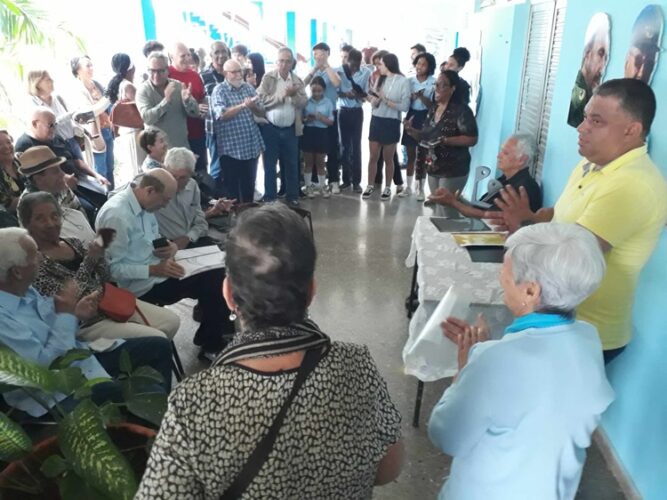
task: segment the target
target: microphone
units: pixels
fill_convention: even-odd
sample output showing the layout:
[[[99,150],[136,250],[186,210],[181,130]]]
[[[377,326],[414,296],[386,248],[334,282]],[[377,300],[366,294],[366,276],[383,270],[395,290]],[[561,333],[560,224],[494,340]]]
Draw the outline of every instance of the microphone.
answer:
[[[479,166],[475,169],[475,173],[474,184],[472,194],[472,201],[478,201],[478,189],[479,183],[490,175],[491,171],[490,167],[483,166]]]

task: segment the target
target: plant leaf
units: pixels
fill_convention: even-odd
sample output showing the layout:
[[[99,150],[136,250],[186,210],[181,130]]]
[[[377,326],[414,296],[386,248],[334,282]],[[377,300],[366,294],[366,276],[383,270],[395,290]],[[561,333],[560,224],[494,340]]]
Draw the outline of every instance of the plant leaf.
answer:
[[[58,357],[50,364],[49,369],[61,369],[69,367],[73,362],[84,360],[92,356],[92,351],[85,349],[72,349],[63,355]]]
[[[0,460],[7,462],[14,460],[26,454],[32,448],[32,443],[30,438],[20,425],[12,420],[3,413],[0,413]]]
[[[125,373],[130,374],[132,370],[132,366],[129,354],[126,349],[122,349],[120,354],[119,365],[120,371]]]
[[[90,400],[84,400],[69,414],[62,421],[59,433],[59,441],[60,447],[65,457],[71,464],[74,471],[80,476],[94,489],[115,500],[131,500],[136,492],[138,485],[130,465],[110,439],[104,428],[99,410]]]
[[[89,485],[79,476],[73,470],[68,470],[58,482],[59,490],[62,500],[114,500],[96,490]]]
[[[111,402],[108,402],[100,407],[99,411],[105,426],[112,424],[117,424],[123,421],[123,418],[119,408],[117,405]]]
[[[137,379],[141,379],[145,380],[149,382],[156,382],[160,384],[164,383],[164,378],[160,372],[149,366],[141,366],[136,369],[132,372],[130,376],[133,381]]]
[[[158,392],[151,392],[149,393],[138,393],[134,394],[126,401],[127,409],[133,414],[151,423],[159,428],[167,408],[167,394]]]
[[[0,347],[0,384],[21,387],[38,389],[48,393],[59,392],[69,394],[84,384],[86,380],[79,368],[71,367],[56,371],[51,371],[37,364],[25,359],[6,347]]]
[[[45,460],[39,470],[48,478],[54,478],[62,474],[69,469],[67,462],[59,455],[52,455]]]

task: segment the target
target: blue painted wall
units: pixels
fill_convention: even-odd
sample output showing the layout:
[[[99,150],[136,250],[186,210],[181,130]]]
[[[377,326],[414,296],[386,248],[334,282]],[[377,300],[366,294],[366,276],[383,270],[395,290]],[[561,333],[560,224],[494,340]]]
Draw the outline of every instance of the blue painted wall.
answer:
[[[603,426],[619,458],[645,500],[664,500],[667,495],[667,230],[663,230],[659,245],[643,270],[636,296],[634,314],[634,339],[624,353],[608,367],[608,376],[618,396],[603,417]],[[622,77],[624,62],[634,20],[646,3],[633,0],[590,0],[584,1],[568,1],[559,70],[557,76],[542,178],[546,204],[551,207],[560,194],[572,169],[579,159],[577,151],[577,131],[566,124],[571,89],[581,62],[584,32],[592,15],[598,11],[610,14],[612,28],[610,59],[604,79]],[[522,51],[516,37],[526,40],[526,13],[517,6],[482,11],[477,15],[485,17],[486,31],[483,36],[482,103],[479,114],[480,142],[473,150],[473,165],[493,164],[500,143],[514,128],[520,86]],[[649,141],[651,155],[667,178],[667,141],[662,140],[667,127],[667,53],[663,53],[651,83],[658,100],[657,115],[652,128],[653,134]],[[667,15],[667,0],[655,1]]]
[[[622,462],[645,500],[664,500],[667,496],[667,233],[664,229],[660,243],[643,271],[636,297],[634,313],[634,338],[626,351],[610,365],[608,374],[617,394],[617,399],[603,417],[603,426]],[[552,205],[562,190],[572,168],[578,160],[576,130],[566,125],[566,119],[571,90],[581,59],[585,29],[592,15],[599,11],[608,13],[611,20],[611,49],[605,79],[622,77],[624,63],[634,21],[644,6],[644,2],[621,0],[590,0],[586,2],[568,2],[560,65],[553,102],[543,177],[546,204]],[[652,127],[653,134],[649,142],[651,155],[667,178],[667,142],[663,140],[667,124],[667,56],[664,52],[651,82],[658,104],[657,115]],[[667,0],[656,2],[667,14]]]
[[[471,166],[486,165],[495,168],[497,154],[505,138],[514,131],[519,96],[522,62],[524,57],[529,6],[524,4],[488,10],[480,12],[481,20],[482,42],[481,101],[477,116],[480,139],[477,145],[471,150]],[[472,190],[472,182],[467,189]]]

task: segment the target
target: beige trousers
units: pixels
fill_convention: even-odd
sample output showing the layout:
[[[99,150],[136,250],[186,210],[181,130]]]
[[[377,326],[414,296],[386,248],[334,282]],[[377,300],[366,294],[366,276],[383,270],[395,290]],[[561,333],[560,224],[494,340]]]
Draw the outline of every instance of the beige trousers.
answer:
[[[79,330],[77,337],[80,341],[92,342],[100,338],[109,339],[144,337],[150,336],[167,338],[171,340],[176,334],[180,325],[180,319],[178,315],[167,309],[137,299],[137,306],[146,318],[150,326],[146,325],[141,317],[136,311],[127,322],[118,322],[108,319],[104,319],[89,326],[84,327]]]

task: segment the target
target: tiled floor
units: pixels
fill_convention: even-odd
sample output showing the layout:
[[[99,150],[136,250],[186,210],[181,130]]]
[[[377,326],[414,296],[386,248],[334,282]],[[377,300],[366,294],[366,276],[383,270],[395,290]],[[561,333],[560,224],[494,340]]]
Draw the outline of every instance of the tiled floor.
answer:
[[[319,198],[302,203],[303,207],[312,211],[314,230],[318,250],[317,281],[317,295],[311,308],[311,317],[335,339],[367,344],[388,384],[389,390],[402,413],[407,459],[402,473],[398,480],[381,488],[376,488],[374,499],[435,499],[451,461],[430,444],[425,433],[424,422],[446,385],[444,381],[426,384],[420,428],[413,428],[411,423],[417,380],[402,373],[401,350],[406,339],[407,325],[404,303],[410,285],[411,271],[405,265],[412,227],[417,216],[427,212],[414,198],[402,199],[395,197],[390,202],[380,202],[377,195],[368,202],[348,192],[327,200]],[[577,500],[614,500],[624,498],[598,450],[592,446]],[[204,367],[196,358],[196,350],[191,341],[194,325],[191,319],[191,304],[181,303],[174,306],[184,319],[176,341],[187,371],[191,373]]]

